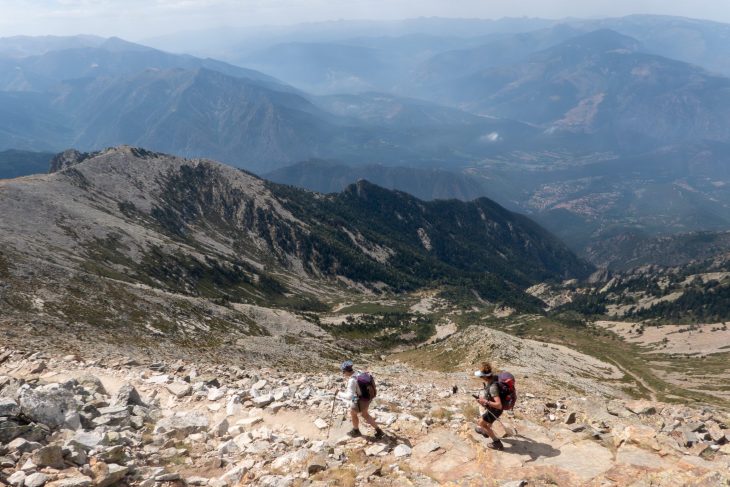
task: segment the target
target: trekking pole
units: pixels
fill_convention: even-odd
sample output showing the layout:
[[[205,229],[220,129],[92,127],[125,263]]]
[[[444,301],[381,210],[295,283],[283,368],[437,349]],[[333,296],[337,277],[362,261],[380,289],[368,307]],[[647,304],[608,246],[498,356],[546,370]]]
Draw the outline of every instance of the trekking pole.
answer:
[[[327,437],[329,440],[330,431],[332,422],[334,422],[334,416],[333,418],[337,396],[337,392],[335,392],[333,398],[332,406],[331,411],[329,418],[330,419],[327,430]]]
[[[505,424],[496,416],[488,409],[486,411],[502,426],[506,433],[511,436],[512,434],[507,428]],[[514,432],[514,436],[519,436],[519,435],[516,428],[513,423],[511,427],[511,428]]]
[[[493,413],[487,408],[485,408],[486,412],[487,412],[494,418],[496,422],[499,422],[502,427],[505,431],[509,435],[511,436],[512,434],[507,428],[505,424]],[[513,423],[511,427],[511,428],[514,432],[514,436],[519,436],[517,429],[514,425],[514,415],[513,417]],[[477,400],[479,396],[472,394],[472,397],[476,398]]]

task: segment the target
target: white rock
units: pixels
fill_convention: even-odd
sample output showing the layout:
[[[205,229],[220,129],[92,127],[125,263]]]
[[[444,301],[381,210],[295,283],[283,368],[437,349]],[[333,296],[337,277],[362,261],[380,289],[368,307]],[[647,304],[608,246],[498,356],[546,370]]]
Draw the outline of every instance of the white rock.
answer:
[[[226,408],[226,412],[227,416],[231,416],[239,414],[242,410],[242,405],[240,401],[240,396],[234,395],[229,398]]]
[[[261,390],[267,385],[267,381],[264,379],[262,379],[260,380],[251,386],[251,389],[254,390],[259,391]]]
[[[272,463],[273,469],[290,471],[294,467],[303,464],[307,459],[310,453],[306,450],[297,450],[297,451],[288,453],[284,455],[280,456]]]
[[[273,402],[273,398],[270,394],[266,394],[258,397],[254,397],[252,400],[255,406],[261,408],[262,408]]]
[[[25,477],[24,487],[41,487],[47,482],[49,477],[43,473],[38,472]]]
[[[23,485],[26,477],[26,474],[21,470],[17,471],[11,475],[7,479],[10,485],[14,486],[19,487]]]
[[[77,432],[74,436],[68,443],[71,445],[75,445],[87,451],[96,448],[102,441],[102,436],[94,432]]]
[[[219,445],[218,450],[221,454],[228,455],[238,453],[240,449],[234,440],[229,440]]]
[[[326,445],[325,441],[321,440],[315,440],[317,441],[313,441],[311,447],[310,445],[310,450],[316,453],[318,453],[324,451],[327,445]],[[346,435],[343,437],[347,439],[348,441],[352,438]]]
[[[314,422],[314,424],[318,429],[322,430],[327,428],[329,423],[321,418],[317,418]]]
[[[154,429],[154,434],[172,434],[179,438],[183,438],[191,434],[206,431],[209,426],[208,418],[204,415],[197,412],[191,412],[165,418],[158,421]]]
[[[290,388],[287,386],[279,388],[273,393],[274,400],[278,402],[290,396]]]
[[[399,444],[401,445],[396,446],[393,452],[396,458],[406,457],[411,455],[412,450],[410,446],[403,444]]]
[[[220,437],[224,436],[227,432],[230,426],[228,420],[225,418],[216,423],[210,430],[211,434],[216,437]]]
[[[225,395],[225,389],[213,388],[208,391],[207,398],[210,401],[216,401],[224,397]]]
[[[241,480],[248,470],[245,466],[239,465],[230,470],[221,476],[220,479],[226,481],[230,485],[238,485]]]
[[[90,487],[92,484],[92,479],[86,476],[77,476],[55,481],[53,483],[53,487]]]
[[[25,386],[20,388],[18,393],[21,412],[33,420],[53,428],[66,427],[77,430],[80,425],[80,419],[78,413],[78,404],[74,397],[73,393],[57,384],[50,384],[33,389]]]
[[[181,382],[174,382],[165,386],[169,392],[175,396],[179,398],[189,395],[192,391],[192,387],[189,383]]]
[[[271,413],[276,413],[282,408],[286,405],[285,404],[284,402],[271,402],[266,408],[267,410],[273,412]]]

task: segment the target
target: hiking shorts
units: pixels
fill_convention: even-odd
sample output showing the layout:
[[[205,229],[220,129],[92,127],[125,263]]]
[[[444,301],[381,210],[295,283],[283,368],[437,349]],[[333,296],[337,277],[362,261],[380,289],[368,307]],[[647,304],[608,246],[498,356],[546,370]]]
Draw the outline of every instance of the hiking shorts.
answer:
[[[367,412],[369,407],[370,401],[371,400],[365,399],[358,399],[358,401],[357,402],[352,404],[351,406],[351,410],[358,412]]]
[[[502,415],[503,411],[502,409],[487,408],[486,412],[482,415],[482,419],[487,423],[492,424],[498,418]]]

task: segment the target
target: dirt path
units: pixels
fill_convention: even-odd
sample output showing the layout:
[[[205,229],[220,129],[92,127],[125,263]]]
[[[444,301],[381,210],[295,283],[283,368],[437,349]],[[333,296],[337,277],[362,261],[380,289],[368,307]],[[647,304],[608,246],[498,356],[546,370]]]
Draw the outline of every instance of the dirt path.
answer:
[[[607,359],[611,362],[623,372],[631,377],[649,391],[650,400],[656,402],[657,400],[656,390],[654,389],[639,376],[624,367],[613,359]]]

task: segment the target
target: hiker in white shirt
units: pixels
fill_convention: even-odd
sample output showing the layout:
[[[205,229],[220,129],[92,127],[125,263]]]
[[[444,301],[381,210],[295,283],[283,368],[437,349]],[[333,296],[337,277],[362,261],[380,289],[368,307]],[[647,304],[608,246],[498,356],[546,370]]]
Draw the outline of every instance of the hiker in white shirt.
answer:
[[[347,435],[354,437],[362,436],[359,427],[359,415],[361,415],[366,422],[376,430],[375,438],[383,437],[384,433],[369,413],[370,398],[364,398],[359,386],[357,378],[360,373],[356,374],[354,373],[352,361],[349,360],[342,363],[340,368],[343,375],[347,380],[347,384],[345,390],[338,393],[338,397],[346,403],[349,409],[353,428]]]

